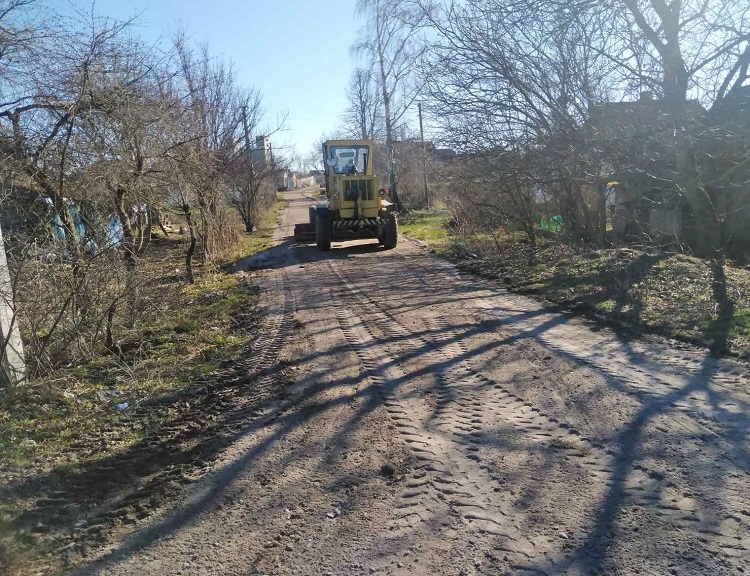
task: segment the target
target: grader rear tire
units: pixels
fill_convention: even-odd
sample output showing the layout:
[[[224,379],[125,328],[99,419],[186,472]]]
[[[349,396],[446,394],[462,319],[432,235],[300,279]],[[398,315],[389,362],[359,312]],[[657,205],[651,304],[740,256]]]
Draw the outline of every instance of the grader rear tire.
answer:
[[[318,214],[316,219],[315,230],[315,235],[317,248],[322,251],[329,251],[331,247],[332,232],[330,216],[327,214]]]
[[[397,246],[398,238],[398,226],[396,216],[392,214],[386,219],[385,225],[385,229],[383,241],[383,244],[386,249],[393,249]]]

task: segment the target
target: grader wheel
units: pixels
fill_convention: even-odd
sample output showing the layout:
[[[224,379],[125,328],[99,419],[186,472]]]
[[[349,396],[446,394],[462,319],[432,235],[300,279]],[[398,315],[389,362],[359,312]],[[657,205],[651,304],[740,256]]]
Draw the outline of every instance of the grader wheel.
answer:
[[[316,244],[319,250],[324,251],[329,251],[331,247],[332,232],[330,216],[327,214],[318,214],[316,219],[315,232]]]
[[[382,241],[383,245],[386,249],[393,249],[397,246],[398,238],[398,225],[396,217],[393,213],[386,218],[384,236]]]

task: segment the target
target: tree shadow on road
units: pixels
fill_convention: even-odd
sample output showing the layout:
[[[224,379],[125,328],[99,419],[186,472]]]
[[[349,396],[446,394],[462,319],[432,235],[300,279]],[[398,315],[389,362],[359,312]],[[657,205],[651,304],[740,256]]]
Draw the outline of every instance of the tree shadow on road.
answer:
[[[358,400],[357,409],[346,419],[337,424],[337,434],[345,436],[358,428],[366,416],[384,405],[376,384],[360,385],[365,376],[363,371],[358,377],[332,381],[325,385],[305,389],[296,402],[307,405],[303,412],[281,420],[259,420],[242,429],[231,441],[244,434],[267,430],[266,436],[239,458],[215,473],[211,480],[163,521],[145,530],[103,559],[77,571],[77,576],[86,576],[104,571],[113,563],[152,546],[156,540],[196,521],[226,492],[238,474],[267,453],[276,442],[304,424],[307,417]],[[604,498],[594,507],[591,527],[581,527],[585,539],[569,551],[569,557],[552,568],[530,559],[517,567],[529,573],[563,574],[572,569],[594,574],[610,568],[608,552],[615,537],[618,521],[629,502],[628,482],[633,471],[644,457],[643,444],[647,428],[657,417],[671,414],[676,403],[696,393],[713,394],[715,405],[721,405],[720,393],[710,388],[717,369],[716,361],[706,358],[698,371],[690,375],[680,387],[660,397],[640,397],[642,407],[606,442],[611,446],[613,466]],[[403,349],[401,354],[393,358],[393,365],[406,366],[411,359],[428,358],[424,367],[404,371],[404,382],[445,372],[454,364],[471,360],[486,353],[502,351],[527,338],[548,347],[541,337],[548,331],[569,321],[569,316],[555,315],[544,309],[530,311],[519,308],[499,322],[507,328],[516,323],[537,319],[537,325],[479,347],[467,349],[460,354],[429,355],[488,330],[488,325],[466,323],[451,327],[455,335],[439,338],[441,329],[422,326],[403,339],[386,335],[367,345],[374,347],[388,345]],[[346,259],[353,255],[368,255],[382,250],[374,245],[354,246],[330,253],[320,253],[313,247],[297,248],[289,241],[271,250],[267,260],[274,266],[291,268],[330,259]],[[318,288],[307,285],[304,306],[313,309],[327,307],[326,290],[337,281],[332,274],[321,273]],[[360,384],[359,391],[343,394],[331,402],[316,402],[315,395],[326,389],[351,389]],[[557,456],[554,451],[537,448],[543,454],[537,466],[538,474],[554,466]],[[523,494],[518,506],[530,507],[540,497],[541,483]],[[466,297],[465,287],[452,293],[436,293],[436,300],[443,302],[460,302]],[[607,381],[622,393],[632,395],[625,382],[614,376],[608,376]],[[387,304],[394,309],[417,310],[418,301],[403,309],[404,303],[395,298]],[[577,364],[588,364],[579,357],[555,348],[555,353]],[[280,472],[294,465],[296,456],[290,453],[280,464]],[[640,353],[628,348],[626,339],[620,342],[631,358],[638,358]],[[509,441],[504,444],[498,443],[496,449],[513,450],[514,444]],[[341,354],[347,350],[345,346],[333,349],[332,354]],[[399,284],[415,280],[401,277]],[[342,445],[335,449],[344,452],[348,446]],[[380,283],[384,278],[372,278],[373,283]],[[406,549],[409,538],[399,544]]]
[[[597,506],[591,527],[581,527],[586,537],[569,554],[569,558],[552,566],[534,562],[522,568],[531,568],[545,574],[585,573],[590,574],[607,573],[613,566],[609,555],[613,544],[618,540],[618,522],[626,509],[633,505],[632,494],[628,493],[628,483],[634,470],[643,469],[641,463],[646,456],[667,464],[668,453],[650,453],[645,447],[649,435],[654,435],[653,427],[647,434],[646,428],[657,420],[675,413],[676,405],[696,395],[706,397],[711,404],[716,418],[715,424],[732,443],[734,454],[725,454],[717,447],[703,446],[708,452],[687,471],[696,494],[705,492],[706,487],[701,479],[706,476],[717,477],[712,472],[716,458],[725,460],[726,464],[748,471],[750,456],[744,445],[748,437],[746,427],[740,431],[726,415],[722,404],[733,401],[731,391],[712,385],[720,367],[714,358],[706,354],[698,370],[677,372],[682,383],[665,394],[633,391],[627,384],[627,375],[603,374],[608,385],[622,393],[640,400],[641,408],[605,442],[611,447],[613,464],[606,494]],[[551,320],[541,321],[536,326],[519,331],[498,342],[502,346],[529,339],[576,364],[589,366],[602,373],[596,363],[566,352],[562,347],[552,346],[541,335],[557,324],[553,315]],[[634,365],[640,366],[658,378],[661,372],[670,370],[666,365],[652,366],[650,361],[632,348],[627,338],[617,337],[620,347]],[[722,521],[720,510],[714,509],[716,502],[705,502],[696,511],[699,516],[716,517],[716,521],[696,524],[696,529],[709,535],[715,533],[717,523]],[[720,477],[712,487],[711,495],[721,502],[724,487],[721,482],[730,479]],[[528,319],[529,315],[520,314],[505,320],[506,330],[512,330],[516,320]],[[688,433],[687,440],[703,443],[703,437]],[[683,445],[685,440],[676,436],[670,441],[675,445]],[[658,501],[663,495],[658,487],[654,495]],[[670,480],[654,483],[660,486],[668,486]],[[738,419],[746,423],[746,415]],[[668,436],[667,431],[659,433]]]

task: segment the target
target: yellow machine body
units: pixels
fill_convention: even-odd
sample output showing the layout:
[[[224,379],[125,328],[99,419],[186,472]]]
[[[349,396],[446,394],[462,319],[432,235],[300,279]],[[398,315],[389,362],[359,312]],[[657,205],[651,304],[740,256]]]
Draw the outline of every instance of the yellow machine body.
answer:
[[[302,241],[314,239],[319,249],[330,250],[332,240],[341,240],[361,238],[375,238],[388,250],[396,247],[398,235],[395,205],[388,200],[386,191],[380,187],[374,174],[372,155],[375,144],[370,140],[327,140],[322,148],[325,171],[326,202],[309,206],[310,222],[295,225],[295,240]]]

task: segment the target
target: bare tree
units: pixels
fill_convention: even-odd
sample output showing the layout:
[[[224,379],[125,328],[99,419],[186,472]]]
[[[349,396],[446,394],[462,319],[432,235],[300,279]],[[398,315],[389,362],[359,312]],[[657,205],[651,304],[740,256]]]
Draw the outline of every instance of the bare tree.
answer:
[[[147,256],[153,213],[172,203],[181,206],[190,232],[186,261],[187,277],[193,281],[192,256],[201,248],[207,259],[235,240],[239,232],[227,216],[232,208],[227,197],[236,175],[232,166],[242,155],[242,106],[261,100],[256,91],[240,89],[230,68],[210,58],[206,48],[193,49],[184,42],[167,54],[145,47],[132,36],[130,22],[115,22],[90,15],[59,16],[53,26],[34,28],[23,17],[13,21],[13,10],[28,7],[30,2],[0,2],[0,151],[3,171],[2,210],[17,220],[7,252],[13,281],[20,286],[17,310],[28,338],[31,375],[91,356],[102,343],[115,352],[118,326],[123,322],[133,325],[138,310],[149,303],[137,299],[144,272],[138,262]],[[11,67],[3,67],[3,57],[12,55]],[[125,297],[129,304],[126,315],[119,303]]]
[[[109,22],[92,17],[86,21],[59,19],[55,34],[39,37],[31,53],[35,57],[14,76],[12,88],[18,96],[0,111],[0,121],[4,121],[6,138],[2,142],[6,156],[6,167],[14,171],[14,181],[37,197],[36,212],[27,215],[42,222],[53,220],[53,234],[61,241],[49,247],[59,261],[67,261],[71,265],[57,268],[42,279],[56,283],[47,306],[32,307],[30,302],[22,300],[21,304],[31,328],[31,350],[38,364],[45,357],[53,364],[56,358],[90,354],[102,334],[103,319],[120,291],[119,276],[113,268],[112,254],[102,252],[102,238],[95,233],[102,228],[98,213],[105,218],[112,205],[93,183],[90,170],[106,155],[101,146],[105,140],[112,141],[113,130],[103,140],[104,132],[91,129],[98,121],[122,108],[133,87],[142,77],[140,71],[133,76],[113,74],[113,62],[122,64],[137,52],[126,34],[130,23]],[[16,249],[13,262],[19,274],[24,272],[18,258],[28,251]],[[109,274],[109,281],[104,280],[102,274]]]
[[[537,188],[545,189],[556,199],[574,239],[586,242],[599,242],[598,228],[604,228],[596,214],[600,204],[588,201],[587,193],[599,178],[599,168],[584,152],[586,118],[590,107],[607,93],[607,68],[589,41],[594,31],[593,21],[585,18],[562,20],[556,14],[541,10],[532,2],[505,3],[500,0],[482,0],[468,4],[447,1],[439,12],[434,5],[423,6],[437,34],[430,47],[428,59],[429,67],[423,72],[432,113],[442,127],[444,138],[452,146],[469,154],[483,156],[490,150],[494,156],[505,158],[519,150],[545,151],[534,155],[535,162],[526,166],[522,176],[518,162],[504,163],[512,171],[505,175],[496,167],[497,182],[533,179]]]
[[[416,64],[421,58],[425,49],[420,37],[427,22],[422,11],[417,9],[410,0],[358,0],[358,9],[367,15],[367,22],[360,41],[354,47],[356,52],[365,56],[374,69],[382,99],[386,154],[388,159],[388,175],[391,191],[391,196],[400,209],[402,205],[397,189],[396,166],[394,143],[398,127],[419,93],[421,87],[413,74]]]
[[[0,89],[1,106],[10,106],[18,95],[14,90],[12,79],[18,70],[16,63],[30,53],[39,32],[38,23],[27,17],[25,11],[35,4],[34,0],[2,0],[0,4]],[[22,380],[21,365],[23,361],[18,325],[18,314],[16,308],[17,275],[12,275],[7,263],[2,230],[0,232],[0,261],[0,328],[0,390],[11,389]],[[8,172],[6,167],[9,162],[4,161],[13,154],[7,149],[2,152],[3,176],[0,191],[0,206],[7,206],[12,199],[8,190],[12,185],[13,171]],[[4,138],[8,135],[0,133],[0,138]]]
[[[712,274],[719,326],[713,352],[723,354],[728,347],[727,336],[731,327],[734,305],[728,293],[724,266],[728,237],[726,223],[733,205],[739,208],[748,200],[740,192],[750,181],[750,146],[746,121],[743,135],[738,136],[735,124],[747,115],[748,89],[746,85],[750,77],[750,5],[729,0],[682,1],[678,0],[622,0],[623,9],[615,20],[629,26],[634,35],[623,40],[626,47],[639,43],[644,47],[643,56],[646,66],[633,74],[635,81],[655,87],[662,98],[673,125],[674,184],[690,205],[698,228],[697,251],[700,256],[713,259]],[[697,98],[709,110],[708,119],[698,123],[691,111],[691,98]],[[623,51],[617,60],[619,66],[628,70],[633,69],[633,58]],[[726,148],[727,141],[739,146],[730,153]],[[740,197],[740,203],[730,201],[730,197]]]
[[[304,162],[306,170],[309,173],[317,172],[322,173],[324,168],[323,157],[320,145],[315,145],[305,157]]]
[[[175,37],[175,51],[177,55],[176,72],[172,98],[182,103],[184,109],[180,120],[183,124],[180,139],[192,152],[184,157],[190,159],[188,172],[191,190],[191,202],[182,203],[186,219],[190,211],[190,222],[195,223],[195,215],[191,210],[191,203],[195,203],[198,210],[200,228],[199,233],[204,260],[211,259],[219,246],[217,240],[226,236],[228,223],[223,212],[228,189],[230,185],[229,178],[232,166],[243,153],[245,115],[247,109],[260,111],[260,97],[254,89],[244,90],[238,86],[235,74],[231,68],[211,58],[207,46],[202,46],[196,51],[187,42],[183,32]],[[189,250],[188,261],[192,258],[194,246]]]
[[[357,68],[352,75],[346,94],[349,105],[345,113],[344,122],[347,131],[358,138],[367,139],[379,139],[382,128],[383,115],[382,106],[382,94],[379,90],[377,82],[372,71],[361,68]]]
[[[246,233],[251,233],[255,231],[255,225],[260,212],[265,209],[275,196],[276,189],[275,185],[283,171],[281,167],[282,158],[277,155],[268,154],[264,148],[254,147],[248,134],[243,152],[231,165],[228,172],[229,179],[228,198],[230,204],[236,209],[244,224]]]
[[[616,33],[600,41],[623,78],[631,85],[652,90],[661,98],[674,126],[673,156],[674,160],[674,183],[690,205],[701,232],[697,249],[701,256],[723,258],[725,239],[722,232],[723,215],[710,189],[724,186],[726,181],[706,182],[702,176],[706,167],[699,165],[696,154],[696,141],[711,137],[723,138],[716,126],[707,132],[701,130],[691,109],[691,99],[699,101],[704,107],[713,110],[740,96],[750,76],[750,5],[729,0],[674,1],[660,0],[623,0],[605,3],[596,10],[604,34]],[[727,175],[741,169],[747,157],[745,153]]]
[[[0,59],[0,100],[3,106],[10,105],[14,99],[22,97],[24,91],[16,91],[18,74],[23,75],[26,71],[24,64],[35,57],[35,50],[40,40],[47,35],[47,22],[39,17],[34,8],[40,5],[39,0],[0,0]]]

